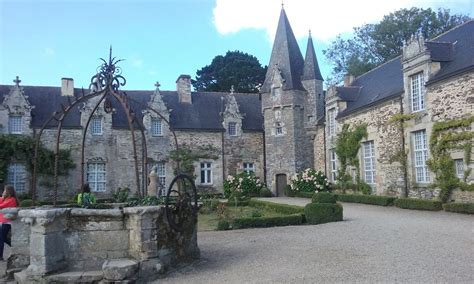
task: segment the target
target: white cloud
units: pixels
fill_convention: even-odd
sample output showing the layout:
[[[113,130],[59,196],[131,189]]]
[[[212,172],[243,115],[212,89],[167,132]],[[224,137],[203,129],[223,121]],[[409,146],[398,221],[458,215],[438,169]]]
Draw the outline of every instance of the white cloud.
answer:
[[[413,7],[451,8],[459,12],[460,8],[464,7],[469,11],[460,11],[467,14],[472,7],[472,0],[402,0],[392,1],[370,0],[334,0],[326,1],[304,0],[286,0],[283,4],[296,37],[300,38],[307,36],[309,28],[311,29],[313,37],[322,40],[327,41],[344,32],[352,32],[352,28],[367,23],[377,22],[385,15],[398,9]],[[218,32],[223,35],[236,32],[247,28],[264,29],[273,42],[281,7],[281,0],[216,0],[216,5],[213,12],[215,26]]]

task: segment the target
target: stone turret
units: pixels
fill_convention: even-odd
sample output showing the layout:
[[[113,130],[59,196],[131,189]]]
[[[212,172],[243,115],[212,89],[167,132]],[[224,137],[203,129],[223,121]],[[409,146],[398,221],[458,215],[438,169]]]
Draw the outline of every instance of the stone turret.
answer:
[[[303,70],[302,83],[308,93],[305,100],[305,127],[311,127],[315,125],[318,118],[324,116],[324,106],[323,83],[323,79],[321,75],[310,31],[307,46]]]

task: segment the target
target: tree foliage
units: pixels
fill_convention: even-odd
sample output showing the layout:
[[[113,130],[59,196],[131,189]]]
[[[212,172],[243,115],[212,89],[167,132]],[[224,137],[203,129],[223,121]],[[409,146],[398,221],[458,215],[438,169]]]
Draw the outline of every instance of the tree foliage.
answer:
[[[196,80],[193,80],[192,84],[197,91],[221,91],[228,92],[234,85],[234,91],[239,92],[254,93],[258,92],[259,85],[263,84],[267,68],[262,66],[256,57],[240,51],[229,51],[223,56],[221,55],[215,56],[210,65],[205,66],[196,72]]]
[[[427,9],[413,7],[410,9],[401,9],[383,17],[381,22],[374,24],[366,24],[362,26],[354,28],[354,34],[352,38],[345,39],[340,35],[332,42],[329,48],[323,51],[328,61],[333,65],[332,78],[327,78],[329,82],[336,83],[341,82],[345,74],[349,74],[358,76],[383,63],[400,55],[403,43],[409,40],[412,35],[422,35],[425,39],[429,39],[446,31],[470,19],[468,16],[457,14],[451,15],[449,9],[440,9],[436,12],[429,8]]]

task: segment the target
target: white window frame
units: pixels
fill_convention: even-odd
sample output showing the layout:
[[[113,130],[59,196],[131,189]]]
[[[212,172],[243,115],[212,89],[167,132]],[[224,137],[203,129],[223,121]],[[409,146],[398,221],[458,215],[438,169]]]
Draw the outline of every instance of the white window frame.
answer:
[[[376,171],[375,160],[375,149],[374,142],[372,139],[371,141],[367,141],[362,143],[363,145],[362,150],[363,148],[363,157],[364,169],[363,167],[364,173],[364,181],[368,184],[375,184]]]
[[[456,172],[456,176],[460,179],[464,179],[464,163],[463,159],[454,159]]]
[[[408,77],[410,78],[411,104],[411,108],[412,112],[416,112],[423,111],[425,108],[424,85],[424,81],[423,72],[421,72]]]
[[[9,117],[8,124],[8,128],[9,134],[22,134],[23,132],[23,120],[21,115],[10,115]]]
[[[229,136],[237,136],[237,123],[235,122],[229,122],[228,125],[228,132]]]
[[[249,174],[251,173],[255,173],[255,164],[250,162],[244,162],[243,165],[243,171]]]
[[[281,122],[277,122],[275,126],[275,133],[278,137],[279,136],[283,135],[283,129],[282,124]]]
[[[93,116],[90,123],[91,134],[94,136],[98,136],[103,135],[103,117],[101,116]]]
[[[329,136],[333,136],[336,135],[336,108],[332,108],[328,110],[328,128]]]
[[[151,130],[152,136],[156,136],[155,137],[159,136],[163,136],[162,120],[159,118],[152,118],[151,121]]]
[[[415,175],[415,179],[417,183],[430,183],[430,174],[427,167],[426,162],[428,159],[428,150],[427,137],[426,130],[420,130],[412,133],[413,137],[413,146],[414,152],[413,156],[414,160]]]
[[[165,187],[166,185],[166,163],[164,162],[157,162],[156,165],[158,181],[160,187]]]
[[[87,181],[89,184],[91,191],[96,192],[105,192],[106,190],[106,164],[103,162],[91,162],[87,163]]]
[[[201,162],[200,165],[200,183],[204,185],[209,185],[213,184],[212,162]]]
[[[8,184],[12,185],[17,193],[21,193],[26,192],[26,166],[22,163],[15,162],[9,164],[8,167],[7,184]]]
[[[333,182],[335,182],[337,177],[337,156],[335,151],[334,150],[330,150],[330,158],[331,178]]]

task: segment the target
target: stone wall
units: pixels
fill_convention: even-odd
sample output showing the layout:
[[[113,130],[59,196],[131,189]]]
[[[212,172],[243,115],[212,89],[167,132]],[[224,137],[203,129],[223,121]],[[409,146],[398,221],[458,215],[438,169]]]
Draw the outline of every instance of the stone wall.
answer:
[[[317,126],[314,142],[314,155],[315,159],[314,164],[314,168],[324,173],[328,176],[326,165],[325,144],[325,129],[324,125],[320,125],[322,126]]]
[[[346,116],[338,120],[338,125],[348,124],[353,126],[362,123],[367,123],[368,138],[361,142],[374,141],[376,166],[376,177],[374,186],[377,194],[382,195],[402,195],[404,190],[404,178],[403,169],[399,162],[392,162],[393,158],[402,148],[402,141],[401,132],[397,125],[388,121],[393,115],[400,112],[400,103],[398,99],[394,99],[378,105],[369,109],[365,109],[364,112],[356,113]],[[364,179],[364,167],[362,153],[362,145],[359,151],[359,157],[361,172],[361,178]]]
[[[121,209],[73,209],[69,208],[57,209],[29,209],[17,210],[18,218],[13,222],[12,239],[12,253],[8,261],[7,269],[11,272],[22,271],[15,274],[15,279],[20,283],[42,282],[47,283],[50,275],[54,274],[55,279],[69,275],[65,272],[83,272],[92,271],[106,279],[115,281],[124,279],[109,279],[104,268],[109,261],[128,261],[136,264],[133,272],[127,278],[143,281],[154,279],[166,269],[183,261],[188,261],[199,257],[199,249],[197,245],[197,221],[190,216],[186,229],[181,233],[171,229],[166,219],[164,206],[154,206],[152,207],[133,207]]]

